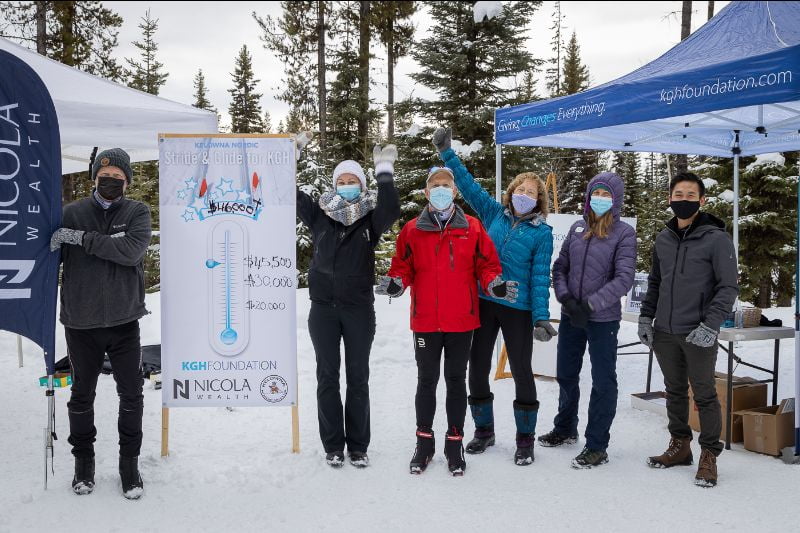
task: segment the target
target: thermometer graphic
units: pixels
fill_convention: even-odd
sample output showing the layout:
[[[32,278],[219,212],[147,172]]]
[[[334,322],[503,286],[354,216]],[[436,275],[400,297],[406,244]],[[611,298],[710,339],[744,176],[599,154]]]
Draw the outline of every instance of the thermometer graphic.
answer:
[[[231,221],[224,221],[215,225],[209,234],[208,243],[208,258],[205,264],[209,273],[211,301],[209,307],[209,326],[208,331],[209,341],[213,349],[218,353],[225,356],[234,356],[242,352],[249,342],[249,322],[246,307],[248,289],[245,283],[247,272],[246,259],[248,251],[247,234],[241,226]]]

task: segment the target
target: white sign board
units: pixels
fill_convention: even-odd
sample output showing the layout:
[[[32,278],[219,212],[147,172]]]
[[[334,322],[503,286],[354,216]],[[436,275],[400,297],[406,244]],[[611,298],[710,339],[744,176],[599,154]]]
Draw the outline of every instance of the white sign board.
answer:
[[[295,227],[296,223],[295,144],[290,136],[220,135],[216,136],[162,135],[159,140],[160,219],[161,223],[162,397],[164,406],[252,406],[295,405],[297,388],[295,291],[296,287]]]

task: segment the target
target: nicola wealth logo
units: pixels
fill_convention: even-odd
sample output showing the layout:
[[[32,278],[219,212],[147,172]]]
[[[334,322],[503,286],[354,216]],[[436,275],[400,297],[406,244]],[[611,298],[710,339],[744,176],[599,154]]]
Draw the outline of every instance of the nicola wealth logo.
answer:
[[[189,380],[181,380],[173,379],[173,399],[177,399],[179,397],[186,399],[190,398],[189,397]]]
[[[260,390],[262,396],[268,403],[277,403],[283,400],[288,395],[288,384],[283,377],[276,375],[270,375],[262,380]]]

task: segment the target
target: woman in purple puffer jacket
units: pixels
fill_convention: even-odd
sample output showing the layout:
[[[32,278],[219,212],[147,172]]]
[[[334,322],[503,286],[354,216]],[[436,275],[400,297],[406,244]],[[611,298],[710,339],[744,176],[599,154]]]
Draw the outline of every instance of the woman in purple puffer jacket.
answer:
[[[585,448],[572,462],[573,468],[591,468],[608,462],[607,450],[610,429],[616,410],[618,392],[616,370],[617,335],[621,318],[621,299],[633,285],[636,261],[636,232],[631,226],[619,220],[624,194],[624,183],[616,173],[604,172],[594,177],[588,184],[583,220],[577,222],[571,227],[553,267],[553,278],[556,297],[562,306],[557,349],[557,379],[560,388],[558,413],[554,422],[554,430],[538,438],[542,446],[550,447],[576,443],[578,436],[579,376],[587,343],[591,362],[592,388],[589,406]]]

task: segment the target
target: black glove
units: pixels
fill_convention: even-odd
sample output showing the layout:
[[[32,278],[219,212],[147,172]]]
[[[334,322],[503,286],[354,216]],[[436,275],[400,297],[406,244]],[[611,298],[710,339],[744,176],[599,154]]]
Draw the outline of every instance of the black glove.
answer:
[[[587,302],[579,302],[571,298],[566,300],[563,305],[566,311],[566,313],[570,318],[572,325],[579,328],[586,329],[591,310]]]
[[[385,295],[390,297],[398,297],[402,295],[405,289],[401,278],[397,277],[384,276],[380,276],[379,283],[374,292],[379,295]]]

